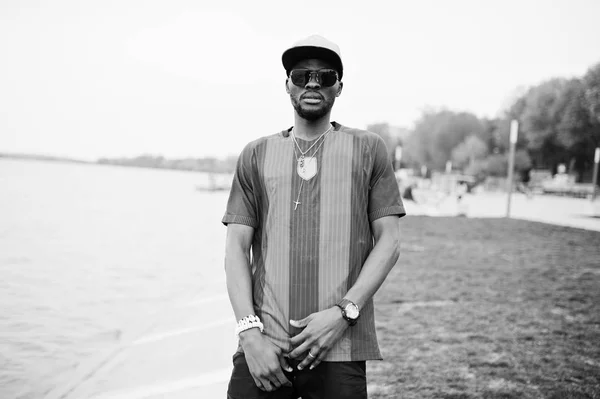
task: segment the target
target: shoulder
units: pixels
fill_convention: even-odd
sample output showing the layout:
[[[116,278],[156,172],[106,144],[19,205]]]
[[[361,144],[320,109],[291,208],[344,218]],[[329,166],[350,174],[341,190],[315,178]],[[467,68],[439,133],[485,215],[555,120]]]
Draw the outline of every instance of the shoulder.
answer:
[[[255,154],[262,148],[264,148],[269,142],[274,141],[284,140],[289,134],[289,130],[284,130],[277,133],[263,136],[247,143],[243,149],[241,155],[244,156]]]

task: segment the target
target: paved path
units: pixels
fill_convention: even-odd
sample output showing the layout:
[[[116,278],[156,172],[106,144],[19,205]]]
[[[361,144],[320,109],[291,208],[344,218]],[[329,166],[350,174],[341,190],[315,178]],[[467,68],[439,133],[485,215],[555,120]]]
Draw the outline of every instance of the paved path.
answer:
[[[236,346],[233,330],[234,317],[227,298],[223,272],[202,295],[186,303],[182,303],[156,316],[149,325],[144,326],[124,337],[119,346],[110,353],[104,353],[84,364],[60,386],[47,395],[45,399],[152,399],[225,398],[226,387],[231,371],[231,358]],[[515,194],[512,199],[512,217],[600,231],[600,218],[592,217],[596,211],[589,200],[542,196],[528,198],[520,194]],[[407,212],[413,215],[454,216],[461,210],[469,217],[504,217],[506,213],[506,195],[494,194],[467,195],[460,208],[454,198],[446,198],[429,205],[406,202]]]
[[[593,203],[588,199],[582,199],[542,195],[535,195],[530,198],[522,194],[512,194],[510,217],[521,219],[592,230],[600,231],[600,199]],[[406,200],[407,213],[414,215],[447,216],[456,216],[461,209],[469,217],[505,217],[507,209],[507,194],[481,193],[479,194],[469,194],[465,196],[462,205],[459,205],[454,197],[447,197],[442,200],[418,203]]]

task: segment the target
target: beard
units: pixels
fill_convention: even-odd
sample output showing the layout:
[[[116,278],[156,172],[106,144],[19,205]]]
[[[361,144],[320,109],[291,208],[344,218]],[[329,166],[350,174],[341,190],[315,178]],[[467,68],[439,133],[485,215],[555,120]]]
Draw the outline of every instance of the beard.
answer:
[[[321,118],[331,111],[335,101],[335,97],[328,100],[324,98],[320,105],[317,107],[312,106],[308,107],[303,106],[298,98],[290,95],[291,101],[294,108],[296,112],[300,117],[309,121],[313,121],[317,120]]]

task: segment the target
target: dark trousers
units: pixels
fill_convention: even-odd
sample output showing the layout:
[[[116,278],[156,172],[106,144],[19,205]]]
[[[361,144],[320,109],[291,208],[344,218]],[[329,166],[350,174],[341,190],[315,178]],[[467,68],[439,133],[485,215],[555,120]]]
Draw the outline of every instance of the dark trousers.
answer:
[[[271,392],[262,391],[256,385],[249,371],[245,357],[243,353],[236,353],[233,358],[234,367],[228,388],[227,399],[295,399],[299,398],[306,399],[367,399],[366,368],[366,361],[342,362],[322,362],[312,370],[306,369],[300,371],[295,367],[299,362],[289,363],[295,369],[291,372],[283,372],[292,384],[292,387],[283,387]]]

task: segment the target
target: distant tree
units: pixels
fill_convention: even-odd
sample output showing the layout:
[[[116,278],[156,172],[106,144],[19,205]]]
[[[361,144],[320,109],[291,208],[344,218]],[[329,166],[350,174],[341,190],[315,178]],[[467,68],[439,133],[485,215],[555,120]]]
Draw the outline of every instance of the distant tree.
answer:
[[[600,62],[587,71],[583,78],[584,86],[585,87],[584,92],[586,103],[591,117],[592,117],[594,124],[600,125]]]
[[[594,148],[600,144],[600,64],[590,68],[582,79],[552,79],[531,88],[521,97],[517,99],[508,112],[504,122],[499,124],[508,124],[513,117],[520,121],[520,134],[518,147],[524,147],[528,149],[536,168],[549,168],[554,170],[559,163],[566,163],[572,173],[576,170],[579,182],[583,179],[586,171],[590,171]],[[500,127],[496,132],[500,137],[508,134],[508,128]],[[502,142],[508,142],[507,137],[502,137]],[[506,151],[501,144],[501,150]]]
[[[453,149],[471,135],[486,137],[486,128],[483,122],[473,114],[464,112],[455,112],[447,110],[426,110],[416,123],[413,132],[407,140],[406,149],[410,154],[412,162],[421,165],[425,165],[431,170],[444,170],[447,161],[451,160]]]
[[[586,165],[588,161],[591,166],[592,162],[591,147],[600,147],[600,62],[587,71],[583,78],[585,98],[591,121],[590,122],[590,133],[588,138],[589,142],[587,150],[591,153],[585,155]],[[600,175],[595,183],[600,185]]]
[[[533,88],[527,93],[526,100],[526,106],[521,116],[522,122],[522,129],[528,139],[529,149],[535,151],[542,149],[546,143],[555,140],[557,131],[557,127],[561,116],[559,112],[562,106],[561,96],[563,93],[568,82],[564,79],[553,79]]]
[[[563,94],[568,85],[568,79],[556,78],[542,83],[529,89],[525,95],[517,100],[508,113],[504,123],[509,124],[511,119],[516,119],[520,122],[519,127],[520,143],[524,143],[532,159],[534,166],[538,168],[554,168],[558,163],[568,161],[568,156],[564,146],[558,139],[558,128],[564,107]],[[508,135],[509,129],[502,129],[503,133]]]
[[[584,175],[586,169],[591,169],[594,147],[600,144],[600,124],[596,122],[590,111],[590,107],[587,101],[585,94],[586,87],[584,81],[577,79],[573,79],[568,82],[561,96],[562,105],[560,112],[560,120],[557,127],[558,135],[558,141],[564,146],[569,159],[570,169],[577,172],[578,180],[581,181]]]
[[[167,159],[162,156],[146,155],[142,155],[132,158],[102,158],[98,159],[97,163],[102,164],[108,164],[152,168],[171,169],[223,173],[231,173],[234,171],[237,159],[237,156],[230,156],[223,159],[218,159],[213,157],[197,158],[171,159]]]
[[[581,181],[586,173],[590,174],[594,148],[600,146],[600,63],[589,69],[581,79],[554,78],[527,89],[520,88],[511,95],[513,102],[501,117],[493,119],[479,119],[473,114],[431,109],[425,110],[415,124],[413,131],[403,143],[403,161],[414,167],[426,166],[430,170],[443,170],[448,160],[460,167],[466,167],[466,171],[480,176],[505,176],[508,162],[509,136],[511,120],[519,120],[519,131],[515,164],[518,173],[534,167],[555,170],[559,163],[568,163],[570,172],[576,170]]]
[[[489,148],[490,152],[495,154],[508,152],[510,145],[509,141],[511,121],[514,120],[518,120],[518,117],[512,116],[509,110],[502,118],[499,118],[488,121],[490,132],[490,144]],[[516,145],[517,149],[528,149],[528,140],[525,134],[524,135],[522,123],[519,128],[518,139]]]
[[[161,168],[165,166],[166,161],[164,157],[160,156],[145,154],[146,155],[141,155],[135,158],[129,162],[129,164],[138,166],[154,168]]]
[[[498,125],[501,119],[499,118],[489,119],[485,118],[481,120],[483,127],[482,133],[479,137],[486,145],[489,153],[499,150],[498,145],[496,138],[496,132],[498,128]]]
[[[452,161],[455,166],[459,168],[463,168],[473,163],[477,160],[483,159],[488,153],[488,146],[482,139],[475,135],[471,135],[458,145],[452,150]]]

